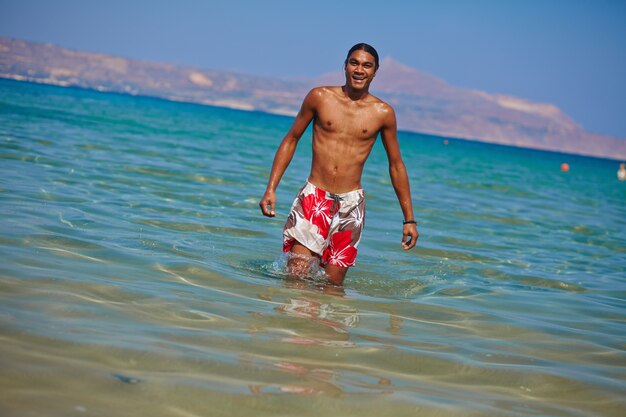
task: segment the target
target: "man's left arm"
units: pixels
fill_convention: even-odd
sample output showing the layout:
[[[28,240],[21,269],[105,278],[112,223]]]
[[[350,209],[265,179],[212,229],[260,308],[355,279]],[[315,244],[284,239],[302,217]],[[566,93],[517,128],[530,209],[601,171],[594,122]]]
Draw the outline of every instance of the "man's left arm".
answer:
[[[397,136],[397,127],[395,114],[391,106],[385,105],[384,111],[384,122],[381,131],[381,138],[388,157],[390,178],[404,216],[402,246],[404,250],[408,250],[412,248],[416,245],[419,235],[413,212],[409,181],[405,165],[402,159]]]

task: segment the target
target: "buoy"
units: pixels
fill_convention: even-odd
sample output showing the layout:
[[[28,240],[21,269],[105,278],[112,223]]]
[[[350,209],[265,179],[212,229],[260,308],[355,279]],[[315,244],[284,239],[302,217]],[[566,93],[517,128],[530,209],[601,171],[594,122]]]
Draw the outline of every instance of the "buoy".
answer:
[[[450,144],[449,143],[449,142],[446,138],[444,141],[443,139],[443,144],[446,145]]]
[[[568,163],[562,163],[561,166],[561,171],[566,172],[568,172],[570,169],[570,167]]]
[[[626,163],[621,163],[617,173],[617,178],[621,181],[625,181],[626,179]]]

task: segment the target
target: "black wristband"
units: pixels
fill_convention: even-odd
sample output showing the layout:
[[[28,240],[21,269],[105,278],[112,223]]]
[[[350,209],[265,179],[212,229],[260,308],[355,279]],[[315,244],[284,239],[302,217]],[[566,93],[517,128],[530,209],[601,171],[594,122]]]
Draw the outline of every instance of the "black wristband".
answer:
[[[405,220],[404,222],[403,220],[403,225],[410,224],[416,224],[417,226],[417,222],[414,220]]]

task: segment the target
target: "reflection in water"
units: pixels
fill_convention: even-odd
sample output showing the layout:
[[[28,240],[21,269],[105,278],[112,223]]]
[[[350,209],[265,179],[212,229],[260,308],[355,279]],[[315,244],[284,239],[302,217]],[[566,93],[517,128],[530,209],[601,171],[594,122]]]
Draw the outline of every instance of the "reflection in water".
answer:
[[[358,323],[359,319],[357,311],[352,307],[335,304],[324,303],[303,297],[289,299],[289,302],[277,307],[276,310],[292,317],[307,318],[327,326],[340,333],[347,333],[345,327],[355,327]]]
[[[401,330],[402,330],[403,321],[404,321],[401,317],[392,313],[390,313],[389,318],[389,327],[386,329],[391,335],[396,336],[404,336],[404,335]]]
[[[334,371],[327,369],[307,366],[293,362],[285,361],[271,362],[273,368],[283,373],[296,377],[297,382],[289,384],[265,384],[267,385],[255,384],[249,385],[249,389],[254,395],[284,393],[287,394],[312,395],[318,395],[322,394],[337,397],[342,397],[344,393],[341,387],[333,381],[338,377]]]
[[[298,295],[294,297],[288,297],[283,301],[275,301],[276,290],[271,288],[257,296],[262,300],[278,304],[273,310],[282,315],[300,320],[296,322],[287,322],[291,325],[289,330],[283,328],[283,332],[287,331],[290,335],[281,338],[281,342],[303,345],[317,345],[337,347],[353,347],[357,345],[351,340],[347,329],[359,326],[359,315],[357,309],[345,303],[340,302],[345,295],[344,288],[309,280],[288,278],[283,280],[283,286],[290,290],[296,290]],[[331,329],[333,333],[328,333],[323,329]],[[257,327],[254,331],[260,331]]]
[[[359,382],[354,386],[342,386],[355,377],[349,369],[331,369],[320,367],[319,364],[302,363],[291,360],[276,360],[263,364],[258,364],[251,358],[245,358],[241,362],[250,367],[254,367],[267,372],[278,371],[284,377],[276,377],[274,381],[263,383],[251,384],[247,387],[251,393],[259,396],[283,394],[312,395],[322,395],[337,398],[344,398],[348,394],[354,393],[359,388],[366,390],[368,394],[387,395],[392,394],[394,390],[391,380],[384,377],[375,377]]]
[[[296,297],[288,297],[272,310],[289,321],[280,320],[281,328],[274,328],[276,317],[267,317],[260,313],[255,314],[256,318],[265,318],[264,332],[277,332],[281,333],[275,340],[295,348],[276,355],[257,357],[248,354],[241,362],[251,368],[260,368],[265,371],[277,371],[284,376],[273,377],[265,383],[250,384],[248,388],[251,393],[258,396],[268,396],[285,394],[298,395],[320,395],[336,398],[344,398],[348,392],[352,393],[358,385],[370,394],[393,394],[391,379],[381,376],[371,375],[367,377],[351,368],[350,364],[340,365],[334,360],[319,361],[321,357],[339,358],[341,350],[358,348],[349,330],[358,327],[360,319],[357,309],[343,302],[343,289],[331,286],[319,287],[316,283],[316,290],[312,291],[310,282],[288,280],[284,282],[284,288],[301,290]],[[258,295],[262,300],[275,302],[276,290]],[[356,385],[347,390],[344,386],[349,380]],[[313,349],[314,355],[307,354],[301,349]],[[323,367],[322,363],[326,363],[333,368]],[[367,373],[376,373],[372,370]]]

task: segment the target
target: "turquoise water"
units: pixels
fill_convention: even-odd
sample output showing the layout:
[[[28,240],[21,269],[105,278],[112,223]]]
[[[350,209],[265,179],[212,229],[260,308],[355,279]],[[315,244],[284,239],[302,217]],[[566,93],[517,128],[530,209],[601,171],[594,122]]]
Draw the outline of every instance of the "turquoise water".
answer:
[[[389,181],[384,150],[378,142],[366,166],[363,182],[367,198],[367,222],[357,263],[340,289],[314,281],[292,281],[284,276],[280,254],[282,226],[293,197],[308,175],[311,135],[304,137],[279,189],[276,219],[263,218],[258,207],[275,149],[292,122],[290,118],[150,99],[0,80],[0,409],[2,416],[268,416],[273,415],[404,416],[619,416],[626,405],[626,184],[616,181],[618,162],[451,140],[401,132],[401,148],[409,171],[420,234],[419,246],[409,253],[400,250],[402,216]],[[571,164],[569,173],[559,171],[562,161]]]

